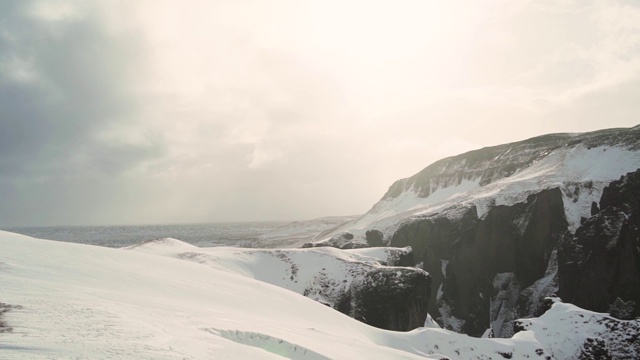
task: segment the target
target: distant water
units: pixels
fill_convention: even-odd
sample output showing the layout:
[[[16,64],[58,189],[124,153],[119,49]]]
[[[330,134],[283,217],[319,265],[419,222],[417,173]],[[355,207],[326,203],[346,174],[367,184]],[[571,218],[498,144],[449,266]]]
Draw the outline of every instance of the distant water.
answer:
[[[255,242],[259,236],[267,233],[287,223],[285,222],[243,222],[241,223],[216,223],[194,224],[164,225],[116,226],[64,226],[42,227],[25,227],[5,228],[4,230],[26,235],[37,238],[103,246],[117,248],[135,244],[148,240],[171,237],[187,242],[200,247],[223,246],[241,246],[245,243]]]

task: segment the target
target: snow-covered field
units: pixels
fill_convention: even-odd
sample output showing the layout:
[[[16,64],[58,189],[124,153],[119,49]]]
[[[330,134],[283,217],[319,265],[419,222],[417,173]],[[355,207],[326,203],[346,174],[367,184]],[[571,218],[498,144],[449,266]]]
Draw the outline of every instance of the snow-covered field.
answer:
[[[575,357],[588,336],[600,336],[605,326],[596,322],[611,319],[603,315],[584,311],[567,304],[556,304],[552,310],[529,325],[532,330],[519,332],[511,339],[477,339],[440,329],[424,328],[405,333],[393,332],[370,327],[296,293],[255,279],[248,266],[236,272],[213,266],[167,255],[193,251],[192,246],[176,241],[152,243],[135,251],[42,240],[0,231],[0,302],[12,306],[11,310],[1,315],[0,359],[283,359],[439,359],[445,356],[457,359],[545,358],[552,355],[559,359]],[[223,249],[220,259],[236,256]],[[566,321],[581,316],[581,321]]]

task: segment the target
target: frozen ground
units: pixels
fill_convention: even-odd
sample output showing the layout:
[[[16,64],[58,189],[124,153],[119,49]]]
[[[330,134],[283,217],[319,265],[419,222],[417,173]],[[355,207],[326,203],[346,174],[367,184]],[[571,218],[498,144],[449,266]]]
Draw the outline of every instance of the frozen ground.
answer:
[[[298,294],[244,275],[185,259],[166,256],[166,252],[178,253],[193,250],[192,246],[176,241],[148,245],[144,252],[42,240],[0,231],[0,302],[15,307],[2,314],[2,321],[13,331],[0,333],[0,359],[355,359],[439,359],[445,356],[456,359],[555,358],[575,358],[587,336],[599,336],[607,328],[597,322],[610,319],[604,315],[584,311],[567,304],[558,304],[544,316],[529,323],[530,330],[518,333],[511,339],[477,339],[440,329],[424,328],[405,333],[386,331],[370,327]],[[581,315],[581,321],[567,321]]]

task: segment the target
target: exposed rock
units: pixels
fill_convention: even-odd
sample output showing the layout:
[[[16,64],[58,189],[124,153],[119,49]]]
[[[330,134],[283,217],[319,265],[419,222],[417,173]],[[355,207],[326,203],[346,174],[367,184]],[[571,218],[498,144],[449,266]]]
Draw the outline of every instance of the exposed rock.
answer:
[[[13,309],[21,309],[22,307],[18,305],[12,305],[0,302],[0,333],[8,333],[13,331],[13,328],[5,321],[4,316],[5,314]]]
[[[508,206],[493,206],[483,219],[478,219],[474,206],[466,209],[459,218],[438,217],[416,218],[401,225],[391,239],[390,246],[412,246],[417,263],[423,261],[423,268],[433,276],[429,312],[445,323],[443,316],[453,316],[465,322],[460,331],[471,335],[480,336],[495,319],[490,317],[490,303],[500,290],[494,287],[494,280],[498,274],[514,274],[508,292],[517,299],[519,291],[530,286],[545,275],[554,248],[567,229],[561,191],[557,188],[542,191],[528,197],[526,202]],[[510,304],[510,309],[498,310],[504,316],[511,312],[504,321],[533,314],[519,313]],[[441,308],[446,302],[449,314],[441,314]],[[500,329],[493,328],[498,334]]]
[[[569,234],[561,241],[558,255],[559,263],[559,295],[566,301],[590,310],[603,312],[607,311],[616,298],[640,303],[640,170],[622,177],[619,181],[615,181],[605,188],[600,203],[600,211],[586,221],[573,235]],[[638,309],[635,309],[633,315],[638,315]]]
[[[391,330],[408,330],[423,326],[427,317],[427,308],[431,285],[431,279],[427,273],[410,268],[381,268],[368,272],[361,284],[354,286],[351,294],[353,307],[352,314],[354,318],[373,326]]]
[[[579,356],[579,360],[612,360],[612,357],[607,348],[606,343],[603,339],[599,338],[587,338],[584,344]]]
[[[633,315],[635,311],[636,306],[635,302],[630,300],[626,302],[618,297],[610,306],[608,311],[611,316],[623,320],[631,320],[635,317]]]
[[[383,240],[383,238],[384,234],[380,231],[375,229],[371,229],[366,231],[365,235],[367,242],[368,245],[372,247],[379,247],[384,245]]]
[[[387,249],[389,255],[387,259],[387,266],[414,267],[416,263],[412,247],[406,247],[404,248],[388,248]]]

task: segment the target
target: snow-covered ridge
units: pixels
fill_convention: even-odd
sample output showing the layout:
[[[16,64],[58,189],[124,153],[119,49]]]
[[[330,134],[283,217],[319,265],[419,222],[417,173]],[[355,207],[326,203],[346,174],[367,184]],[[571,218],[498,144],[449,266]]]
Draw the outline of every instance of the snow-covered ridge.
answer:
[[[384,196],[383,200],[397,197],[403,192],[411,190],[423,198],[429,197],[436,190],[458,185],[464,180],[477,180],[479,185],[483,186],[502,178],[508,177],[530,166],[560,149],[571,149],[580,145],[585,148],[590,149],[596,147],[623,148],[635,151],[640,150],[640,129],[636,128],[626,129],[610,129],[581,134],[550,134],[532,138],[523,141],[479,149],[435,162],[410,178],[400,180],[393,184]]]
[[[422,328],[407,332],[386,331],[368,326],[293,292],[204,264],[163,256],[170,252],[196,250],[192,246],[170,239],[148,243],[144,247],[156,249],[154,254],[69,243],[41,240],[0,231],[0,302],[11,306],[10,311],[0,314],[0,320],[13,329],[2,334],[0,357],[10,359],[124,358],[129,359],[280,359],[284,356],[293,359],[546,359],[574,359],[587,350],[598,350],[597,345],[602,344],[615,359],[638,358],[638,321],[620,321],[606,315],[585,311],[568,304],[556,304],[543,317],[521,324],[527,328],[510,339],[478,339],[435,328]]]
[[[362,239],[365,229],[375,228],[384,231],[387,236],[392,233],[403,219],[414,216],[425,216],[439,213],[443,216],[454,217],[461,213],[457,209],[475,206],[480,218],[494,205],[512,205],[526,200],[527,196],[545,189],[557,187],[562,190],[566,217],[572,232],[579,226],[581,217],[589,217],[591,203],[599,200],[603,189],[607,184],[623,175],[640,167],[640,126],[627,129],[611,129],[581,134],[550,134],[518,142],[485,148],[437,161],[415,175],[395,182],[377,204],[360,218],[341,227],[338,231],[348,231]]]
[[[224,247],[200,248],[175,239],[159,239],[128,247],[124,249],[187,260],[261,281],[287,289],[333,307],[353,285],[361,283],[368,272],[374,269],[386,268],[387,264],[398,258],[400,253],[408,253],[412,249],[381,248],[342,250],[330,247],[302,249],[259,249]],[[411,271],[422,271],[413,267]]]

